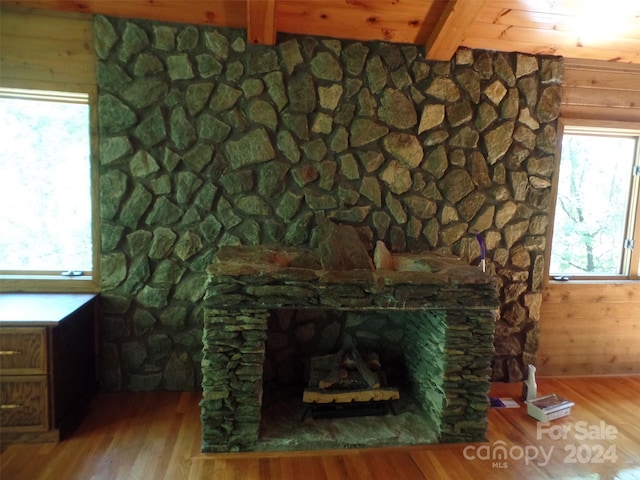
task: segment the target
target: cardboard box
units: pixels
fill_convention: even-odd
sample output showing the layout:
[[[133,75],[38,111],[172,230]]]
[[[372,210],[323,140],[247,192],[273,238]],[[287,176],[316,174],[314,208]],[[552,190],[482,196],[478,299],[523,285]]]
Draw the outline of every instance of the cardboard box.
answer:
[[[534,418],[542,422],[546,422],[563,417],[568,416],[574,403],[567,400],[555,394],[551,394],[543,397],[536,398],[527,402],[527,413]]]

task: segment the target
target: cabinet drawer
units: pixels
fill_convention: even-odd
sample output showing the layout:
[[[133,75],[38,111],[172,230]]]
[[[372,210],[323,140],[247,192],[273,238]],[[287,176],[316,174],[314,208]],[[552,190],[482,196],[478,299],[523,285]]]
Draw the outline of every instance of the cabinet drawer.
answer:
[[[23,376],[21,377],[3,377],[0,383],[0,426],[6,431],[16,427],[23,431],[30,430],[45,430],[49,429],[48,413],[47,376]]]
[[[43,374],[47,372],[46,351],[46,332],[45,328],[2,328],[0,331],[0,373],[5,374]]]

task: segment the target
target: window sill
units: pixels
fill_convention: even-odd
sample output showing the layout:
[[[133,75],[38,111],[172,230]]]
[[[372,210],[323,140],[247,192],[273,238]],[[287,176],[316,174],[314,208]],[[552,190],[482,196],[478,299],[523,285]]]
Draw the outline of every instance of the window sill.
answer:
[[[70,277],[52,276],[6,275],[0,275],[0,293],[100,293],[100,285],[96,278],[90,276]]]
[[[636,284],[640,283],[640,278],[624,279],[570,279],[562,281],[552,279],[551,277],[548,281],[548,285],[593,285],[604,284],[608,285],[625,284]]]

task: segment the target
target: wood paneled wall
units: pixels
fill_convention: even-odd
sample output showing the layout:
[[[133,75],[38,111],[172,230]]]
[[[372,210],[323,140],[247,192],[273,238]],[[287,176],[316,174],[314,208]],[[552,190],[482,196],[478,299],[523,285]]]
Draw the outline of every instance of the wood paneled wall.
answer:
[[[1,56],[0,85],[4,87],[83,92],[92,93],[96,88],[96,62],[93,44],[93,30],[92,17],[88,15],[50,12],[31,13],[27,11],[14,11],[3,6],[0,15],[0,29],[1,35],[0,50]]]
[[[542,375],[578,375],[640,373],[640,282],[631,281],[619,283],[572,282],[564,283],[551,282],[545,287],[539,324],[540,332],[538,355],[538,372]],[[621,64],[570,59],[565,59],[565,66],[561,117],[568,118],[598,120],[603,122],[612,121],[632,122],[640,129],[640,65]]]
[[[565,59],[561,116],[569,118],[614,121],[640,122],[640,65],[598,61],[571,59]]]
[[[544,291],[540,323],[540,335],[538,355],[538,372],[542,375],[582,375],[640,373],[640,284],[632,282],[607,284],[597,283],[589,283],[578,285],[567,283],[549,285]]]

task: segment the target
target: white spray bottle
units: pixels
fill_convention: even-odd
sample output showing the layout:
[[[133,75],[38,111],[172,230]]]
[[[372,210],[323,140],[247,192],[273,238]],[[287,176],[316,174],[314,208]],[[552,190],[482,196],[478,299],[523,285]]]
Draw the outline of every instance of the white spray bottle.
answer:
[[[530,364],[528,367],[528,374],[527,378],[523,383],[523,390],[522,397],[524,401],[529,401],[535,399],[537,396],[537,385],[535,377],[536,367]]]

